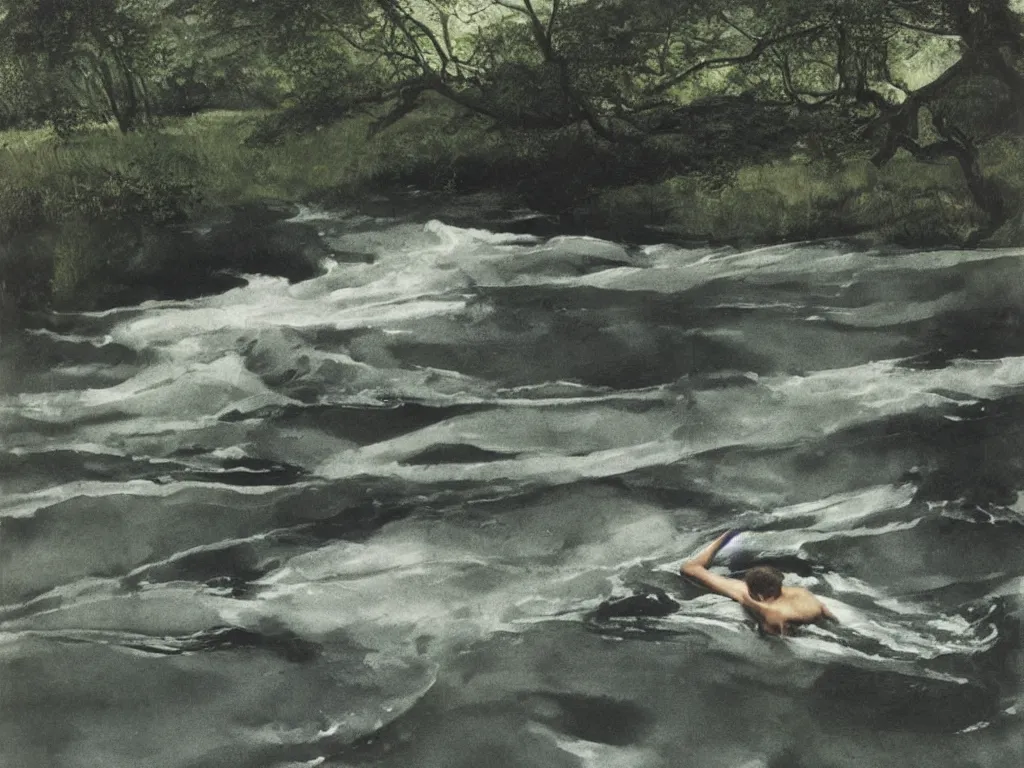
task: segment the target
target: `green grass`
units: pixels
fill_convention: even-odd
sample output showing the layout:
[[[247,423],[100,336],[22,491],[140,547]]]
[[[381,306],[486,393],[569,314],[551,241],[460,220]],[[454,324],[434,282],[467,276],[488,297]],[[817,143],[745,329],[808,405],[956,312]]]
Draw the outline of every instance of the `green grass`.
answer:
[[[139,197],[132,212],[150,212],[144,204],[159,206],[161,192],[186,214],[190,205],[228,204],[270,198],[302,198],[336,185],[340,179],[360,176],[365,162],[365,141],[360,138],[360,126],[353,122],[267,150],[245,148],[243,141],[261,116],[256,114],[212,113],[193,118],[168,121],[162,128],[123,136],[105,127],[95,127],[62,143],[48,131],[20,132],[0,144],[0,233],[10,233],[40,218],[51,223],[82,215],[103,214],[82,194],[107,191],[105,196],[117,198],[117,189],[110,189],[112,179],[125,182],[121,202],[128,206],[135,192]],[[38,217],[30,217],[25,209],[31,190],[38,190]],[[195,196],[175,199],[174,191],[183,185],[192,186]],[[132,189],[132,183],[149,184],[148,188]]]
[[[880,169],[864,158],[848,158],[838,167],[798,159],[744,168],[725,184],[710,187],[697,177],[678,176],[657,184],[624,187],[603,192],[596,203],[597,217],[621,226],[643,224],[656,225],[690,237],[724,241],[765,242],[848,235],[873,231],[884,240],[910,245],[935,245],[961,242],[984,221],[971,200],[959,170],[953,161],[925,165],[902,155]],[[1012,210],[1020,205],[1024,188],[1024,143],[1007,139],[986,146],[983,165],[989,174],[1001,182]]]
[[[264,117],[261,113],[210,112],[190,118],[167,120],[161,127],[123,136],[110,126],[94,126],[63,142],[48,130],[9,132],[0,136],[0,236],[7,237],[23,229],[83,216],[122,215],[126,212],[171,217],[175,207],[185,214],[192,205],[219,206],[266,199],[309,200],[331,193],[357,193],[375,181],[386,179],[399,180],[430,169],[429,180],[441,188],[450,183],[452,159],[472,148],[475,152],[492,141],[481,141],[483,131],[451,131],[451,115],[435,110],[425,110],[371,139],[368,134],[369,118],[354,118],[266,147],[246,147],[245,140]]]

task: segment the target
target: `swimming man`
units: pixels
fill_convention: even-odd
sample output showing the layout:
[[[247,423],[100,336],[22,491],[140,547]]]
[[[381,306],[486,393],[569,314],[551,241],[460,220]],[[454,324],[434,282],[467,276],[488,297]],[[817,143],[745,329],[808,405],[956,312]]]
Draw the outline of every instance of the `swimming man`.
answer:
[[[763,629],[770,634],[785,635],[791,625],[809,623],[825,618],[836,620],[834,614],[812,594],[804,588],[783,586],[783,574],[771,566],[759,566],[748,570],[743,580],[726,577],[710,572],[708,568],[716,553],[740,531],[729,531],[719,537],[693,558],[684,563],[680,569],[681,574],[696,580],[713,591],[726,596],[738,602],[757,617]]]

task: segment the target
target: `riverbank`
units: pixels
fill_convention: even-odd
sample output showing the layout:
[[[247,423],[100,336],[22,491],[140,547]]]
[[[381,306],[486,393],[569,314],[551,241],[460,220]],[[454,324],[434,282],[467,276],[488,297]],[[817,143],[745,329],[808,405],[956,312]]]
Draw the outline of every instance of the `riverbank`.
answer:
[[[981,223],[957,168],[949,163],[923,164],[902,156],[880,170],[861,157],[818,159],[800,157],[708,173],[677,173],[679,148],[665,142],[642,149],[610,147],[575,136],[507,135],[439,106],[417,112],[371,137],[369,117],[355,117],[304,135],[286,135],[267,145],[248,141],[266,118],[265,114],[218,112],[165,122],[161,127],[127,136],[99,126],[61,142],[46,130],[0,134],[0,277],[6,306],[94,309],[122,301],[153,298],[169,273],[179,278],[166,295],[183,296],[233,284],[225,270],[268,269],[294,278],[325,252],[309,226],[281,229],[296,201],[361,209],[378,214],[438,215],[471,196],[486,193],[488,206],[461,205],[463,225],[516,209],[537,212],[520,225],[539,233],[574,232],[634,241],[704,241],[747,245],[867,234],[879,241],[923,248],[964,243]],[[1007,139],[985,147],[985,170],[1002,186],[1015,210],[1024,198],[1024,143]],[[1016,222],[998,232],[991,245],[1024,245],[1024,233]],[[260,254],[247,257],[246,242]],[[153,290],[132,287],[148,280]]]

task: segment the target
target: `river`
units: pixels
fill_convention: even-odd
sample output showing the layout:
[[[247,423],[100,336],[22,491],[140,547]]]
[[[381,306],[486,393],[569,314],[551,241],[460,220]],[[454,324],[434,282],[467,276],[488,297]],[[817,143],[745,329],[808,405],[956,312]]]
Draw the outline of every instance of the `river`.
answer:
[[[1012,768],[1024,761],[1022,620],[1024,603],[1024,251],[880,251],[841,243],[801,243],[750,250],[664,245],[629,247],[588,237],[536,237],[304,209],[334,250],[366,257],[327,263],[322,275],[303,282],[250,274],[244,286],[210,297],[39,318],[6,360],[0,407],[0,755],[9,768],[192,768],[273,766],[810,768],[852,766]],[[841,620],[782,639],[761,636],[739,606],[682,581],[678,565],[718,532],[743,527],[717,559],[723,573],[770,561],[822,598]],[[660,589],[681,607],[663,615],[614,615],[606,601]]]

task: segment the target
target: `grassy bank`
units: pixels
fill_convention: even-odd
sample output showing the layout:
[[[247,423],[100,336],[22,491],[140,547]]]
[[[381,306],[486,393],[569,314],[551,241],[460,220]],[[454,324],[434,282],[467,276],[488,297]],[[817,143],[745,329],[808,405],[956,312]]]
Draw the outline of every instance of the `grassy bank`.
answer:
[[[205,209],[269,199],[340,202],[407,185],[453,194],[493,189],[591,231],[631,232],[639,227],[660,227],[674,237],[755,243],[872,232],[895,242],[919,245],[957,243],[980,223],[957,168],[950,163],[926,165],[901,157],[880,170],[856,156],[830,164],[795,158],[708,176],[667,171],[675,148],[668,144],[641,150],[601,146],[574,136],[504,135],[438,106],[418,112],[371,138],[368,118],[354,118],[303,136],[288,136],[272,146],[248,147],[246,140],[265,116],[257,113],[209,113],[167,122],[160,128],[123,137],[111,127],[96,127],[62,142],[46,130],[0,133],[0,279],[23,306],[74,305],[77,292],[100,265],[117,270],[110,260],[129,258],[136,239],[124,236],[125,225],[159,227],[186,221]],[[1014,207],[1024,199],[1024,143],[1007,140],[986,146],[985,169],[1001,183]]]

